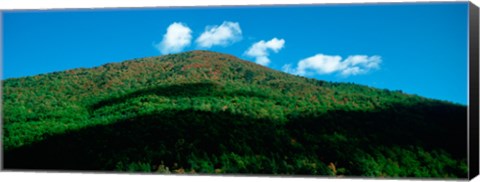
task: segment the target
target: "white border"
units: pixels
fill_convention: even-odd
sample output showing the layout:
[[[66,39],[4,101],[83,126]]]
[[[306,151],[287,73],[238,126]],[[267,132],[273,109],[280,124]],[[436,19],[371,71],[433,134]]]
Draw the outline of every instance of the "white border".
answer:
[[[114,8],[120,8],[159,7],[174,7],[218,5],[226,6],[239,5],[262,5],[281,4],[285,5],[304,4],[334,4],[357,3],[388,3],[411,2],[443,2],[460,1],[458,0],[377,0],[228,0],[224,1],[216,0],[181,0],[169,1],[139,0],[0,0],[0,11],[25,10],[68,9]],[[351,182],[356,181],[369,182],[378,181],[378,179],[367,178],[353,179],[312,178],[269,177],[205,176],[187,176],[165,175],[143,175],[119,174],[72,173],[32,172],[2,172],[0,174],[1,181],[47,181],[51,182],[60,181],[79,181],[83,182],[92,180],[97,181],[143,181],[227,181],[231,182],[240,181],[270,181],[274,182],[293,181],[297,181],[301,182],[308,181],[324,181]],[[390,181],[441,181],[439,180],[411,180],[413,179],[399,180],[389,180]],[[479,6],[480,0],[472,0],[470,1]],[[473,181],[480,182],[480,177],[476,177]],[[0,59],[3,59],[1,52],[3,48],[0,52]]]

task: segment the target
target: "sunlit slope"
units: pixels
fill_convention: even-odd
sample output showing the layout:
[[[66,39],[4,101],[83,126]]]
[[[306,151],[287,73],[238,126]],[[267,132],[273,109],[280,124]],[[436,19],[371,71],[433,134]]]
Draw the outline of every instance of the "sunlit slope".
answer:
[[[113,63],[90,69],[83,68],[22,78],[3,80],[3,141],[6,168],[142,171],[213,173],[239,173],[391,176],[466,177],[466,106],[405,94],[400,91],[385,90],[349,83],[333,83],[286,74],[226,54],[204,51],[193,51],[177,54],[132,60],[119,63]]]

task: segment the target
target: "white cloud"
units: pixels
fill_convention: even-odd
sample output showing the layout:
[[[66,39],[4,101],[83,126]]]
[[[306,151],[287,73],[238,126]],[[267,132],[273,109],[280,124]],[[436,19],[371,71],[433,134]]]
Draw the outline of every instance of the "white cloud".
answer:
[[[256,63],[263,65],[267,65],[270,63],[270,59],[268,57],[269,53],[269,49],[270,50],[276,53],[277,53],[284,47],[285,41],[284,39],[280,39],[274,38],[266,42],[262,40],[253,44],[245,53],[248,56],[257,58],[256,59]]]
[[[356,66],[356,65],[360,65],[367,68],[379,68],[379,64],[381,63],[381,57],[379,56],[373,56],[369,57],[365,55],[356,55],[352,56],[349,56],[345,61],[346,64]]]
[[[355,75],[366,73],[366,70],[362,69],[358,67],[351,67],[347,68],[341,71],[340,74],[344,76]]]
[[[186,47],[190,45],[192,37],[191,34],[192,32],[190,28],[184,24],[179,22],[174,22],[167,28],[167,32],[163,35],[163,39],[160,43],[155,46],[162,54],[177,53],[181,51]]]
[[[382,61],[380,56],[374,55],[375,56],[357,55],[349,56],[344,60],[338,55],[333,56],[331,55],[317,54],[317,55],[301,60],[297,63],[297,67],[293,68],[291,64],[287,64],[282,67],[283,71],[288,73],[305,76],[305,75],[322,74],[327,74],[338,73],[343,76],[347,77],[353,75],[365,74],[374,69],[379,69]]]
[[[238,22],[233,22],[225,21],[219,26],[207,26],[204,32],[196,39],[196,43],[197,43],[199,47],[209,48],[216,45],[225,46],[229,45],[242,39],[242,32],[240,26]]]
[[[342,58],[339,56],[332,56],[320,54],[305,59],[300,61],[297,66],[296,73],[304,76],[309,69],[316,71],[319,74],[329,74],[336,71],[342,67],[341,60]]]

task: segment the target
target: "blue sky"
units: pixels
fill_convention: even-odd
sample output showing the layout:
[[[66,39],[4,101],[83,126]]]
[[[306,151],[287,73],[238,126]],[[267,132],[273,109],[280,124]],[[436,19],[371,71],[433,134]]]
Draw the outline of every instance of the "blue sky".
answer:
[[[27,76],[82,67],[89,68],[111,62],[119,62],[130,59],[199,49],[223,52],[285,72],[323,80],[343,82],[352,82],[379,88],[385,88],[463,104],[467,104],[467,12],[468,4],[464,2],[448,3],[382,4],[287,6],[233,7],[115,9],[62,11],[27,11],[5,12],[3,16],[3,79]]]

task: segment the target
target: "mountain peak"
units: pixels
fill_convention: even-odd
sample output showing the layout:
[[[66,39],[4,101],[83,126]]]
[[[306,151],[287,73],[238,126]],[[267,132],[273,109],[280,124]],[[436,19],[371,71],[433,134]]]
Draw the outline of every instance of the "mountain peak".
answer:
[[[466,153],[464,140],[466,123],[452,121],[466,121],[466,107],[396,92],[353,84],[328,82],[286,74],[227,54],[198,50],[183,53],[137,59],[118,63],[112,63],[89,69],[79,69],[15,79],[8,79],[3,82],[3,117],[4,131],[3,142],[5,168],[26,169],[38,169],[129,170],[138,165],[143,171],[163,170],[162,166],[177,170],[207,171],[217,167],[228,172],[302,174],[307,173],[329,175],[337,164],[339,173],[355,175],[372,175],[365,166],[400,164],[404,168],[386,171],[392,176],[406,175],[413,176],[412,168],[422,171],[432,164],[440,164],[429,170],[435,175],[440,171],[447,171],[445,175],[464,176]],[[405,162],[404,158],[415,161],[425,161],[422,165]]]

